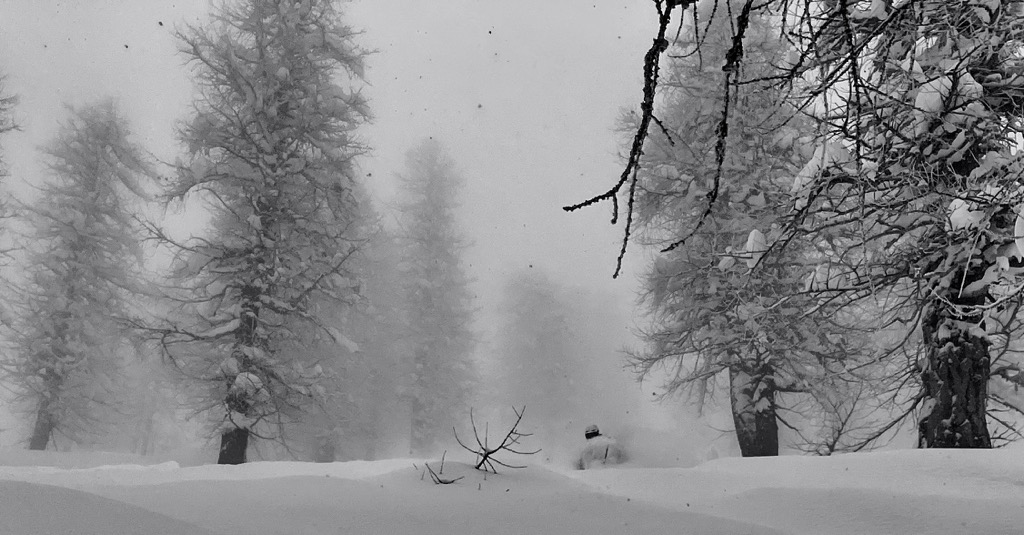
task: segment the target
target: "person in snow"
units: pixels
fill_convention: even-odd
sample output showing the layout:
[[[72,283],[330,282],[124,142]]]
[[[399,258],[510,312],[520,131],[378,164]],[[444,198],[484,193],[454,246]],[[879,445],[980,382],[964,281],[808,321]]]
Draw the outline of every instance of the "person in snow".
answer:
[[[590,425],[585,429],[586,444],[576,463],[576,468],[582,470],[589,469],[602,465],[613,465],[625,462],[626,456],[623,450],[612,438],[602,435],[596,425]]]

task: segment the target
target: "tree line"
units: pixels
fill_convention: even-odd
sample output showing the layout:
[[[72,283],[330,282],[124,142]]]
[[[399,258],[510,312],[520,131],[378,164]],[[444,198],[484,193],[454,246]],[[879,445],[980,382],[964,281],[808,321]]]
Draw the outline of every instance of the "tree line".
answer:
[[[369,149],[358,134],[372,113],[361,91],[366,54],[333,1],[244,0],[216,5],[206,23],[183,26],[176,35],[198,95],[177,132],[183,151],[174,164],[158,163],[133,137],[129,122],[111,99],[68,109],[57,136],[44,148],[46,179],[33,200],[15,200],[3,208],[11,245],[3,306],[4,350],[0,365],[31,430],[29,449],[79,445],[111,445],[133,434],[131,449],[150,454],[159,427],[185,414],[200,419],[219,443],[218,463],[245,463],[253,453],[323,461],[384,456],[390,443],[408,444],[412,454],[430,454],[439,436],[467,406],[475,385],[474,336],[471,328],[472,296],[462,262],[465,245],[455,215],[460,175],[443,145],[429,139],[408,153],[398,225],[386,225],[371,200],[356,163]],[[0,133],[13,132],[14,95],[0,97]]]
[[[658,14],[657,34],[643,62],[643,96],[639,113],[625,114],[621,126],[631,134],[623,173],[609,190],[566,209],[610,201],[626,223],[621,255],[632,240],[662,250],[644,273],[642,345],[627,355],[641,378],[668,371],[667,393],[688,392],[704,403],[724,389],[744,455],[775,455],[786,432],[808,451],[824,453],[873,447],[904,426],[914,429],[920,447],[989,447],[1018,437],[1019,343],[1024,231],[1020,120],[1024,83],[1020,3],[1008,0],[651,0]],[[359,89],[366,54],[332,2],[247,0],[220,5],[205,25],[185,26],[177,35],[199,95],[179,132],[184,152],[168,171],[132,140],[127,121],[109,101],[73,109],[44,154],[49,176],[36,201],[5,205],[11,263],[26,267],[5,292],[3,368],[31,422],[30,447],[48,447],[57,437],[78,443],[131,412],[142,421],[183,397],[220,439],[220,463],[244,462],[254,439],[321,460],[363,454],[380,442],[353,439],[402,429],[415,450],[435,446],[457,407],[469,403],[474,377],[471,291],[459,257],[466,244],[453,219],[459,181],[452,159],[432,140],[409,152],[399,228],[382,224],[355,164],[369,150],[357,133],[372,114]],[[509,352],[536,356],[565,342],[557,302],[543,326],[510,316],[531,336],[508,340]],[[175,381],[125,395],[118,386],[152,376],[140,355],[157,355],[175,371]],[[202,229],[184,237],[151,214],[151,205],[202,213]],[[512,282],[509,299],[541,303],[544,280]],[[0,93],[0,133],[12,132],[14,97]],[[573,365],[550,358],[544,363],[555,376]]]

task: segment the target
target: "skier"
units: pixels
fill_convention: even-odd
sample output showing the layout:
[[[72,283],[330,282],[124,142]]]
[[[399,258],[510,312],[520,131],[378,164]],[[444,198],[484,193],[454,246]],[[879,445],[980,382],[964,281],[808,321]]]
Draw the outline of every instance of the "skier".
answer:
[[[626,456],[624,452],[614,439],[601,434],[596,425],[590,425],[585,429],[586,444],[576,463],[576,468],[580,470],[589,469],[601,465],[613,465],[625,462]]]

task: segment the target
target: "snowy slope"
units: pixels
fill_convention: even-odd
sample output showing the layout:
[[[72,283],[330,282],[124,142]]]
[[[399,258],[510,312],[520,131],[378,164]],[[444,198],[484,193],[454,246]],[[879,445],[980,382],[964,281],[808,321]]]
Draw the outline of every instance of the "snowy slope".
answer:
[[[212,533],[192,524],[143,509],[84,492],[51,486],[16,481],[0,480],[0,535],[101,535],[134,533],[152,535],[208,535]]]
[[[955,533],[1024,534],[1024,448],[982,451],[948,450],[908,450],[844,455],[832,457],[789,457],[746,459],[719,459],[691,469],[642,469],[580,473],[577,478],[602,491],[669,508],[684,509],[741,520],[796,533],[821,534],[930,534]]]
[[[423,473],[423,461],[410,459],[326,464],[296,463],[256,463],[235,467],[219,466],[179,467],[175,464],[87,466],[80,456],[74,469],[47,466],[9,466],[0,450],[0,534],[100,533],[179,534],[328,534],[351,533],[424,534],[473,533],[503,534],[734,533],[764,534],[779,533],[837,534],[848,533],[1024,533],[1024,448],[993,451],[899,451],[820,458],[720,459],[692,468],[645,468],[636,466],[580,472],[557,466],[538,466],[485,477],[465,464],[450,460],[445,464],[444,477],[465,477],[452,485],[434,485]],[[40,464],[60,465],[62,454],[50,453]]]

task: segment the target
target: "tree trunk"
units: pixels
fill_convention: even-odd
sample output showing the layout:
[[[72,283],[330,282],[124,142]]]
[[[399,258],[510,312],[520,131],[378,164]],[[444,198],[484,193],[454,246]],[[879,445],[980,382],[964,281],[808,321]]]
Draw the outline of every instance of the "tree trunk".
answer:
[[[986,414],[987,387],[990,371],[989,342],[970,330],[981,328],[973,320],[954,317],[950,309],[940,303],[934,303],[921,324],[926,353],[921,372],[924,399],[919,427],[919,448],[991,448],[991,438],[987,427]]]
[[[771,366],[763,363],[755,370],[749,371],[737,366],[730,368],[731,406],[736,433],[742,457],[777,456],[779,448],[778,433],[778,422],[776,416],[775,389]]]
[[[426,455],[432,453],[433,444],[433,434],[431,412],[426,400],[430,398],[423,374],[427,373],[428,360],[424,350],[419,348],[414,355],[413,366],[415,373],[411,390],[411,418],[410,441],[410,454],[419,455]]]
[[[56,422],[49,410],[47,403],[42,404],[37,412],[37,416],[29,444],[29,449],[42,451],[46,449],[51,438]]]
[[[222,434],[218,464],[244,464],[246,461],[246,455],[249,438],[249,430],[244,428],[235,428]]]
[[[239,326],[235,332],[235,346],[231,352],[236,361],[241,372],[253,373],[255,370],[249,354],[242,348],[260,348],[257,332],[259,324],[259,300],[261,293],[260,285],[246,284],[241,291]],[[248,428],[235,427],[222,433],[218,464],[245,464],[250,432]],[[253,408],[253,401],[245,391],[235,390],[234,385],[238,375],[226,377],[227,394],[224,403],[227,412],[248,415]],[[256,271],[263,271],[266,264],[261,262]]]
[[[314,462],[321,463],[331,463],[337,461],[337,449],[333,438],[322,438],[317,441],[316,451],[314,453]]]
[[[419,396],[414,395],[411,401],[411,419],[410,442],[410,454],[418,455],[427,453],[429,438],[428,439],[426,408],[419,398]]]
[[[1013,243],[1017,213],[1006,207],[991,215],[985,240],[975,239],[970,255],[961,271],[956,272],[953,280],[959,282],[958,286],[939,293],[945,298],[932,300],[922,317],[922,336],[925,347],[925,358],[920,367],[923,403],[918,428],[918,447],[923,448],[992,448],[992,443],[987,424],[987,388],[991,370],[990,343],[984,337],[984,314],[976,308],[991,302],[990,288],[986,284],[983,290],[976,289],[973,294],[965,295],[962,289],[974,286],[985,279],[1000,245]],[[951,169],[954,189],[968,182],[972,173],[979,169],[988,152],[997,146],[991,143],[994,138],[979,138]],[[999,54],[991,54],[987,62],[977,66],[992,72],[1000,72],[1002,60]],[[943,134],[944,142],[952,144],[963,131],[948,131]],[[1010,257],[1011,266],[1016,269],[1020,262]],[[975,248],[984,251],[977,255]]]
[[[150,455],[152,452],[152,441],[154,432],[155,422],[154,423],[155,416],[151,413],[147,418],[144,426],[142,439],[139,453],[142,455]]]

